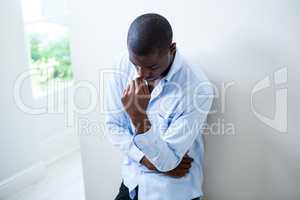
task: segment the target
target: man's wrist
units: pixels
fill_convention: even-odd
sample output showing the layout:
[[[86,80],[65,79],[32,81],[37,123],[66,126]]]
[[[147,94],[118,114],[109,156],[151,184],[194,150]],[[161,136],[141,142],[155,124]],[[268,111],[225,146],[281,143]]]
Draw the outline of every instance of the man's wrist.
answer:
[[[148,131],[149,129],[150,131],[151,125],[151,124],[146,114],[143,118],[142,116],[142,120],[141,120],[137,123],[133,126],[135,126],[135,131],[136,129],[137,134],[142,134]]]

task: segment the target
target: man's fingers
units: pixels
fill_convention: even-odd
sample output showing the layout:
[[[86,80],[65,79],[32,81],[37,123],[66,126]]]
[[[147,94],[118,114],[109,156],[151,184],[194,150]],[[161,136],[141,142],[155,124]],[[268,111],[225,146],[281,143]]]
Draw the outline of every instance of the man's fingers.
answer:
[[[190,169],[192,165],[190,164],[180,164],[181,165],[177,166],[177,168],[174,169],[176,170],[186,170]]]
[[[134,93],[137,89],[138,86],[134,80],[132,82],[133,87],[132,85],[132,93]]]
[[[181,162],[185,163],[189,163],[193,162],[193,159],[188,157],[184,157]]]
[[[188,150],[184,156],[185,157],[189,157],[188,152],[189,152]]]
[[[143,87],[145,91],[145,94],[150,95],[150,92],[148,84],[146,80],[143,80]]]
[[[178,167],[178,168],[187,169],[191,168],[191,163],[183,163],[182,165],[181,163]]]
[[[189,170],[187,169],[181,169],[179,170],[173,170],[169,172],[165,173],[168,175],[172,177],[179,178],[183,177],[184,176],[188,173],[189,173]]]
[[[133,91],[133,82],[132,80],[129,84],[128,88],[128,92],[130,95]]]
[[[139,86],[139,90],[141,90],[143,94],[147,95],[150,94],[149,89],[145,81],[142,77],[140,77],[136,79]]]
[[[193,158],[192,158],[188,156],[186,157],[185,157],[182,159],[193,161]]]
[[[180,178],[184,176],[189,173],[189,171],[192,166],[193,158],[189,157],[186,152],[179,165],[174,169],[170,171],[165,173],[166,175],[176,178]]]
[[[170,171],[165,173],[165,174],[170,176],[173,177],[179,178],[185,176],[188,172],[189,174],[189,171],[191,167],[191,163],[186,163],[188,164],[182,163],[174,169]]]
[[[138,78],[134,80],[136,85],[136,90],[137,88],[136,93],[137,94],[145,94],[144,87],[143,89],[142,85],[143,87],[142,82],[140,78]]]

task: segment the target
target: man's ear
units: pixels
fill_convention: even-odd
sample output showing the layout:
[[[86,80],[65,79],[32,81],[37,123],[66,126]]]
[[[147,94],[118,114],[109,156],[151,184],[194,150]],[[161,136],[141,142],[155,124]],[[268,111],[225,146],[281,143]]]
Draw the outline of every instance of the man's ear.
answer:
[[[171,53],[175,53],[176,49],[176,43],[174,42],[170,45],[170,49]]]

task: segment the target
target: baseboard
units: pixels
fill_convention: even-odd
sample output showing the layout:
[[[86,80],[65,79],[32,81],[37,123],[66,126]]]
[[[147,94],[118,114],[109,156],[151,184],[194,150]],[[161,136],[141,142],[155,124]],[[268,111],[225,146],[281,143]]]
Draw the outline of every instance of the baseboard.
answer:
[[[5,180],[0,182],[0,199],[3,199],[8,196],[16,192],[21,190],[27,186],[34,183],[38,181],[44,176],[45,172],[45,164],[42,162],[40,162],[24,170]]]
[[[67,129],[60,132],[57,132],[40,143],[40,161],[32,166],[0,182],[0,199],[9,196],[38,181],[42,179],[45,174],[46,168],[49,165],[75,151],[79,149],[79,138],[75,133],[74,129]]]

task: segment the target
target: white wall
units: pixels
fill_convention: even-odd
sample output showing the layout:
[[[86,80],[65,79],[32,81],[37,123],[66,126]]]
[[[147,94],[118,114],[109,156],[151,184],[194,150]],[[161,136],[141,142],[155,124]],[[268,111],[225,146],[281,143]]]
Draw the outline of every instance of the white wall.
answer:
[[[1,29],[0,34],[0,71],[1,77],[0,81],[1,87],[0,111],[1,109],[0,119],[0,198],[2,198],[41,178],[44,171],[44,166],[41,162],[40,148],[38,138],[38,133],[34,129],[35,119],[19,110],[14,101],[14,83],[18,75],[25,70],[28,65],[27,58],[25,51],[24,35],[21,14],[21,8],[18,1],[8,1],[0,3],[0,25]],[[27,103],[33,101],[29,82],[28,81],[23,84],[22,97]]]
[[[14,97],[14,90],[15,82],[20,74],[30,69],[29,64],[29,59],[25,39],[20,0],[0,1],[0,72],[1,76],[0,83],[1,92],[0,101],[0,177],[0,199],[5,196],[41,178],[44,173],[45,164],[52,161],[67,152],[79,146],[77,139],[72,129],[65,129],[65,119],[64,114],[45,113],[41,115],[33,115],[23,112],[19,104],[16,103]],[[35,100],[32,96],[31,83],[30,79],[26,79],[22,85],[20,92],[22,101],[27,106],[34,108],[47,107],[47,98],[43,97]],[[62,104],[62,102],[54,104]]]
[[[1,87],[1,124],[0,122],[1,130],[0,150],[1,166],[0,180],[7,178],[24,168],[31,166],[37,159],[37,151],[31,151],[37,148],[36,138],[37,136],[32,130],[33,126],[30,117],[18,110],[14,103],[13,92],[13,84],[16,78],[16,75],[24,70],[27,63],[26,54],[23,53],[25,46],[20,13],[20,6],[17,1],[11,1],[11,3],[1,3],[0,9],[0,22],[1,26],[0,37],[0,55],[1,57],[0,61]],[[24,93],[26,99],[30,99],[31,90],[27,83],[25,86]]]
[[[210,124],[216,123],[220,119],[226,124],[230,123],[234,125],[235,135],[216,135],[212,133],[206,137],[205,192],[210,200],[249,199],[288,199],[295,200],[300,198],[300,193],[298,189],[300,181],[299,169],[300,165],[299,159],[300,151],[298,144],[300,137],[297,133],[300,129],[296,124],[297,107],[296,103],[300,96],[296,89],[299,62],[297,54],[300,40],[299,35],[300,6],[299,1],[294,0],[239,1],[235,0],[219,1],[214,0],[192,1],[157,1],[127,1],[115,0],[107,1],[88,0],[84,1],[70,1],[72,20],[71,24],[72,50],[75,66],[75,76],[77,80],[88,80],[99,88],[99,70],[111,65],[114,57],[126,48],[126,35],[129,24],[137,16],[146,12],[157,12],[167,17],[173,26],[176,41],[180,50],[192,61],[201,66],[206,71],[210,78],[220,89],[222,83],[235,82],[228,89],[225,96],[216,99],[217,114],[210,115]],[[81,140],[87,200],[106,199],[112,199],[116,193],[120,182],[119,154],[112,150],[109,144],[100,131],[93,131],[97,134],[86,135],[82,133]],[[282,133],[269,127],[257,118],[251,109],[250,103],[251,91],[257,82],[274,73],[277,70],[287,66],[289,75],[289,110],[288,133]],[[274,113],[274,85],[255,95],[254,102],[257,111],[271,117]],[[89,114],[82,116],[99,123],[103,120],[96,109]],[[86,95],[78,96],[78,101],[85,105],[88,100]],[[226,101],[224,113],[219,106],[223,97]]]

